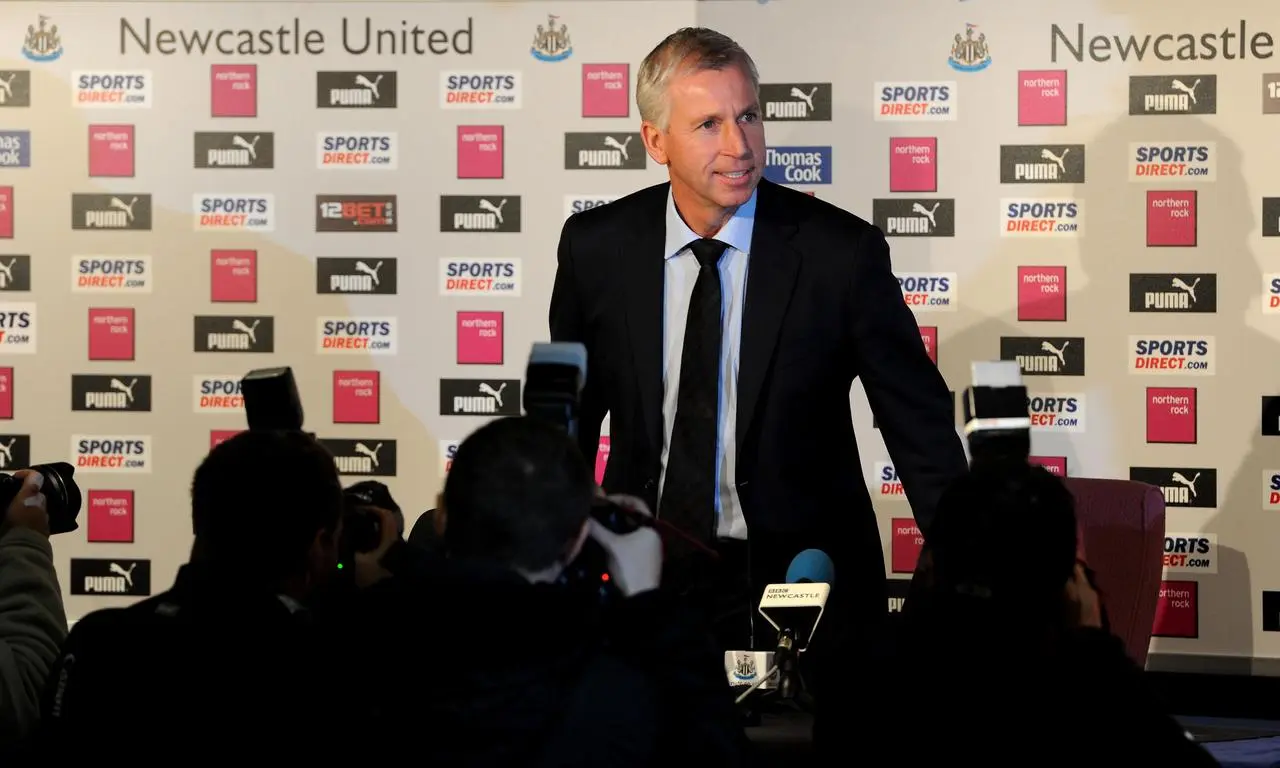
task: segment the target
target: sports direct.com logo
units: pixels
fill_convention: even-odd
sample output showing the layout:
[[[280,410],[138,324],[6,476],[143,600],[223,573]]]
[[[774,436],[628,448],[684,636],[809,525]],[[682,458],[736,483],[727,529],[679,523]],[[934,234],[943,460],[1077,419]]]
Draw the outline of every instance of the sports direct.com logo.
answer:
[[[1130,143],[1129,180],[1147,182],[1155,180],[1170,179],[1211,182],[1216,179],[1217,152],[1216,143],[1190,144],[1166,142]]]
[[[1263,276],[1262,312],[1265,314],[1280,314],[1280,273],[1268,273]]]
[[[874,484],[875,496],[880,499],[905,499],[905,491],[893,465],[885,462],[876,462],[875,467],[875,480]]]
[[[878,82],[874,85],[876,97],[875,113],[877,121],[946,121],[955,120],[957,115],[956,85],[954,81],[942,82]]]
[[[239,375],[225,374],[223,375],[195,375],[194,380],[194,412],[199,414],[239,412],[244,410],[244,400],[241,390],[241,380]]]
[[[1176,336],[1130,336],[1130,372],[1140,374],[1195,375],[1213,375],[1215,371],[1215,338],[1211,336],[1180,337]]]
[[[918,311],[954,311],[956,307],[956,273],[904,273],[897,276],[902,290],[904,301],[909,307]]]
[[[1269,511],[1280,510],[1280,469],[1267,469],[1263,471],[1263,494],[1262,501],[1263,509]]]
[[[36,303],[0,303],[0,353],[11,354],[34,354],[36,350]]]
[[[519,258],[499,259],[471,258],[456,258],[440,260],[440,292],[442,296],[457,295],[481,295],[519,297],[521,293],[521,262]]]
[[[342,133],[318,133],[317,138],[317,169],[358,169],[393,170],[397,169],[398,137],[396,133],[346,132]]]
[[[226,231],[230,230],[263,232],[274,231],[275,225],[275,215],[274,196],[269,194],[249,195],[227,195],[195,194],[193,205],[197,215],[195,226],[195,231]]]
[[[455,72],[441,73],[441,109],[521,109],[522,72]]]
[[[1078,433],[1085,431],[1085,396],[1081,394],[1063,394],[1059,395],[1034,395],[1027,398],[1028,409],[1033,429],[1046,431]]]
[[[72,292],[82,292],[148,293],[152,290],[151,279],[151,257],[146,255],[128,257],[84,256],[74,256],[72,260]]]
[[[84,71],[73,73],[72,77],[76,85],[73,91],[73,106],[81,108],[150,108],[152,104],[152,75],[150,71]]]
[[[1002,236],[1017,237],[1075,237],[1081,235],[1083,228],[1083,211],[1081,202],[1074,200],[1040,199],[1006,199],[1001,200],[1003,215]]]
[[[71,452],[75,459],[76,469],[87,472],[151,473],[151,448],[149,436],[92,436],[76,435],[71,438]]]
[[[352,353],[395,354],[397,345],[397,323],[394,317],[382,318],[318,318],[318,353]]]
[[[1177,573],[1200,573],[1217,574],[1217,534],[1201,533],[1171,533],[1165,535],[1164,542],[1163,567],[1166,572]]]

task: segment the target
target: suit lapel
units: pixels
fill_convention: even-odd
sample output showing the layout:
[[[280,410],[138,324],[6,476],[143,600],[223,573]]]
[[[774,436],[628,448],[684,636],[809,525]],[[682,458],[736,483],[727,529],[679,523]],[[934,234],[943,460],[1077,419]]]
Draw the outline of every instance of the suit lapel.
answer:
[[[665,207],[668,185],[660,185],[651,197],[640,202],[639,220],[643,223],[638,229],[618,233],[624,240],[621,246],[628,337],[646,431],[652,448],[662,450],[662,369],[663,347]]]
[[[781,326],[789,305],[799,267],[799,254],[790,247],[789,240],[795,233],[796,225],[787,215],[785,205],[770,182],[761,181],[758,190],[756,214],[753,230],[740,343],[740,357],[738,377],[738,401],[736,430],[739,452],[751,426],[771,363]]]

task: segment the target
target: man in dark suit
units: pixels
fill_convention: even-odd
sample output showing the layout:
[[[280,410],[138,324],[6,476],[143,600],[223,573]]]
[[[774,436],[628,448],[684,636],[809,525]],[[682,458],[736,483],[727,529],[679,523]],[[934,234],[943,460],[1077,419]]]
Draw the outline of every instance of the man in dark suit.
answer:
[[[737,43],[709,29],[684,29],[671,35],[644,59],[636,83],[643,138],[650,157],[669,168],[670,181],[571,217],[563,227],[549,315],[552,340],[584,342],[589,353],[579,433],[585,455],[594,456],[604,415],[610,414],[611,452],[603,485],[609,492],[641,496],[664,518],[720,554],[716,561],[669,541],[665,582],[706,602],[724,648],[773,648],[777,638],[754,611],[764,584],[784,582],[789,561],[802,549],[815,546],[833,556],[837,582],[813,651],[845,624],[843,662],[878,641],[887,609],[884,562],[876,519],[861,473],[850,408],[850,385],[859,376],[922,530],[946,484],[967,468],[946,384],[929,358],[891,267],[888,247],[880,230],[835,206],[761,179],[766,157],[755,65]]]

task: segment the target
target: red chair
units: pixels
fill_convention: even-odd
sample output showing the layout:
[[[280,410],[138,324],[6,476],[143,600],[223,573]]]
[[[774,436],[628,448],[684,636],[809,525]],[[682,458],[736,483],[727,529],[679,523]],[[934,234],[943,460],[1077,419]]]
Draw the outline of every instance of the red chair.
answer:
[[[1095,573],[1113,633],[1123,641],[1130,657],[1141,667],[1145,666],[1160,588],[1165,528],[1165,503],[1161,490],[1148,484],[1124,480],[1067,477],[1064,481],[1076,500],[1076,511],[1088,564]]]

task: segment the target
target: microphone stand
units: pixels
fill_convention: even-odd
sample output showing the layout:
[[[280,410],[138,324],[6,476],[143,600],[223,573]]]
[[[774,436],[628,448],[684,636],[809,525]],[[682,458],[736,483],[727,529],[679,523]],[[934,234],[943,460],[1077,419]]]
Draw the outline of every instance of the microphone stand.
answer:
[[[803,678],[799,670],[799,652],[796,648],[795,630],[785,629],[780,632],[774,659],[779,674],[778,689],[778,699],[793,708],[807,714],[813,715],[813,705],[811,697],[805,689]]]

